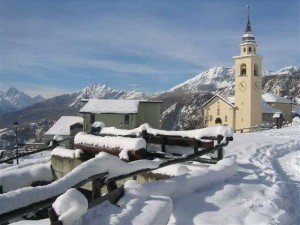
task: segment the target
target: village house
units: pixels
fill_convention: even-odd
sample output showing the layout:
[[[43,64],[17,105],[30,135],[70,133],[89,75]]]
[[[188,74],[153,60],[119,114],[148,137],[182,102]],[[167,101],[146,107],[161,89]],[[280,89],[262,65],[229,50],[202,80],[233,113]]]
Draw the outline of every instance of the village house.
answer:
[[[137,127],[144,123],[148,123],[151,127],[156,128],[161,128],[161,119],[162,101],[132,100],[119,100],[97,99],[89,99],[82,109],[80,109],[79,114],[83,117],[84,123],[84,131],[91,132],[92,126],[94,122],[99,121],[103,122],[107,127],[114,127],[124,129],[132,129]]]
[[[70,137],[74,137],[77,133],[83,130],[83,118],[78,116],[62,116],[44,135],[44,142],[46,145],[50,143],[56,135],[61,137],[64,139],[66,139]],[[68,140],[63,143],[68,147],[73,143]]]

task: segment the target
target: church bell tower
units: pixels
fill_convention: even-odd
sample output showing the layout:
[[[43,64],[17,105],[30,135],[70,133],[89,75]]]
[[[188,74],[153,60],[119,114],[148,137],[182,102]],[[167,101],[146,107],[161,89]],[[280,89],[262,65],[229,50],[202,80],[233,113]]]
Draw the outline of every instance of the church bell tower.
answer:
[[[248,18],[245,31],[242,37],[242,41],[240,45],[240,55],[233,57],[235,61],[235,104],[236,108],[235,125],[235,129],[250,128],[256,126],[260,126],[262,122],[262,57],[257,54],[257,45],[251,28],[249,12],[249,6],[248,9]]]

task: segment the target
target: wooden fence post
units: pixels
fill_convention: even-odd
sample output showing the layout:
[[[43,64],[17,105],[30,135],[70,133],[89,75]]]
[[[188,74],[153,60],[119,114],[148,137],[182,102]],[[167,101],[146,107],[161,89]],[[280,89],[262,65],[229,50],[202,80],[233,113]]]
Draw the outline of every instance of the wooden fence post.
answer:
[[[116,181],[111,181],[109,182],[108,182],[106,186],[107,186],[107,191],[110,192],[118,188],[117,187]]]
[[[221,149],[218,149],[217,158],[217,160],[222,160],[223,158],[223,148],[219,148]],[[223,136],[219,135],[217,137],[217,143],[220,144],[221,144],[222,140],[223,140]]]
[[[193,143],[194,141],[194,153],[197,153],[198,151],[199,145],[197,144],[199,144],[197,139],[194,138]]]
[[[97,198],[101,197],[101,188],[103,185],[104,184],[103,179],[96,179],[92,181],[92,200],[93,200]]]
[[[48,214],[50,222],[50,225],[63,225],[63,224],[60,220],[59,222],[58,216],[55,211],[53,207],[50,207],[48,210]]]

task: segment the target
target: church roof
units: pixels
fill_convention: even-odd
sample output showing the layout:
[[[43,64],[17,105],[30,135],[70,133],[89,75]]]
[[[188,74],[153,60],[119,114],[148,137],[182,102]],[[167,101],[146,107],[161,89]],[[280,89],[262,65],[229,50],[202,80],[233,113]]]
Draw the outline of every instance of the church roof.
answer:
[[[215,98],[217,97],[219,98],[232,107],[235,108],[234,103],[234,96],[228,95],[223,95],[217,94],[215,95],[201,106],[204,107],[209,103]]]

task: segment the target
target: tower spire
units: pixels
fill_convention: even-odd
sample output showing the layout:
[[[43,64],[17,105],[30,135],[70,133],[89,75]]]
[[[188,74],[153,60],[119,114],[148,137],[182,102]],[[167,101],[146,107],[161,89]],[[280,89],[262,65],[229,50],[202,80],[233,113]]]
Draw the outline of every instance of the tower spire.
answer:
[[[247,20],[248,18],[246,27],[245,32],[246,33],[252,33],[252,31],[250,21],[250,8],[248,4],[247,7]]]

